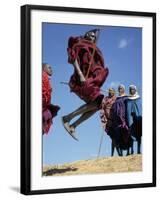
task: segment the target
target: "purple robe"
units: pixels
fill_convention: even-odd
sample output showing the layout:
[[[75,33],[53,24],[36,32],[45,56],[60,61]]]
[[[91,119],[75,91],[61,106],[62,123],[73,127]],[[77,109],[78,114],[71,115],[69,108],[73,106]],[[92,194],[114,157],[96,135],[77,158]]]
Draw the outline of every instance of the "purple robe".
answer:
[[[117,143],[117,145],[120,141],[122,139],[125,144],[127,144],[129,136],[128,125],[127,127],[126,118],[126,109],[125,102],[127,98],[127,96],[122,96],[124,97],[117,97],[116,101],[115,102],[112,107],[111,117],[112,119],[112,127],[109,132],[109,135],[111,135],[111,137],[114,137]]]

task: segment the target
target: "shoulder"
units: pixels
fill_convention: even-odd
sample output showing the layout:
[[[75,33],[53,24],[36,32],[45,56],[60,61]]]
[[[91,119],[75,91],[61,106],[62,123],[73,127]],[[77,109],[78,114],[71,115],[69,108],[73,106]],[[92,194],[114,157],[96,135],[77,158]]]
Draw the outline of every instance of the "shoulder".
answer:
[[[116,101],[120,101],[118,102],[124,101],[129,98],[126,97],[128,96],[118,96],[116,99]]]
[[[71,36],[70,38],[69,36],[68,42],[68,46],[71,47],[76,43],[78,43],[81,39],[81,37],[75,37]]]
[[[131,100],[135,100],[136,101],[137,99],[137,102],[140,98],[141,97],[137,94],[133,96],[128,96],[128,99]]]
[[[42,74],[43,79],[44,78],[48,78],[48,77],[47,73],[43,71]]]
[[[49,80],[48,76],[46,72],[42,72],[42,81],[44,82],[48,82]]]
[[[105,97],[104,97],[102,102],[105,103],[107,102],[108,98],[108,96],[107,96]]]

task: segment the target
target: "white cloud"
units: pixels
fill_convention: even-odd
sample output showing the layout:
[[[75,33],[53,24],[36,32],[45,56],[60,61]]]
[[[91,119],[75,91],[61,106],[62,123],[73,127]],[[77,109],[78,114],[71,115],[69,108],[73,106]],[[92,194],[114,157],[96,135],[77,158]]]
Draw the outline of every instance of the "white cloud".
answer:
[[[125,48],[128,44],[129,43],[126,39],[122,38],[124,39],[121,39],[118,45],[118,48]]]

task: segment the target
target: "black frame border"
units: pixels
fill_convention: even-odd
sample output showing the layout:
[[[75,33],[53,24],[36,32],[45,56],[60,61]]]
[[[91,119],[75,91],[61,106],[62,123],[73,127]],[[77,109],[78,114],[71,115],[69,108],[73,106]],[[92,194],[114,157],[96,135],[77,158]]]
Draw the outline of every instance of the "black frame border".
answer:
[[[26,195],[41,194],[60,193],[73,192],[96,191],[101,190],[124,189],[136,188],[155,187],[156,185],[156,13],[146,12],[129,11],[115,10],[93,9],[87,8],[59,7],[55,6],[35,5],[25,5],[21,7],[21,143],[20,147],[21,149],[20,153],[21,163],[21,169],[20,192]],[[153,42],[152,46],[153,50],[152,54],[153,58],[153,72],[152,76],[153,80],[153,91],[152,95],[153,103],[152,107],[153,109],[152,117],[153,123],[153,147],[152,151],[153,159],[152,168],[153,166],[152,177],[152,183],[132,184],[127,185],[101,186],[88,187],[66,188],[57,189],[41,190],[31,190],[31,168],[30,170],[31,162],[31,121],[30,123],[31,117],[31,67],[30,69],[31,63],[31,11],[33,10],[59,11],[71,12],[90,13],[101,14],[124,15],[129,16],[133,16],[152,17],[153,26],[152,28],[153,38]]]

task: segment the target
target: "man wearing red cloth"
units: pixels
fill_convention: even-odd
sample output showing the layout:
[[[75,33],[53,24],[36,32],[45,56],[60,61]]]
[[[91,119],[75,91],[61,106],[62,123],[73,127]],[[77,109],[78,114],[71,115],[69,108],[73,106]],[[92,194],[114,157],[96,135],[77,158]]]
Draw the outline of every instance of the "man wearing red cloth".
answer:
[[[99,31],[100,30],[96,29],[89,31],[83,36],[77,37],[70,37],[68,43],[68,62],[74,66],[74,72],[70,79],[69,84],[71,91],[75,93],[80,98],[85,101],[85,104],[80,107],[71,113],[67,115],[62,117],[62,122],[64,127],[67,131],[74,139],[78,140],[76,136],[75,129],[77,126],[90,117],[97,111],[100,109],[101,102],[104,96],[105,95],[101,94],[100,88],[105,81],[107,77],[109,72],[108,68],[105,68],[102,54],[100,50],[96,45],[96,43]],[[78,116],[79,115],[81,116],[71,124],[69,123],[72,119]]]
[[[60,108],[61,107],[51,104],[51,97],[52,89],[50,81],[50,77],[51,77],[53,73],[52,69],[50,65],[46,63],[45,62],[42,66],[42,130],[43,134],[48,134],[50,128],[53,122],[52,121],[53,117],[55,117],[56,116],[58,111]]]
[[[116,98],[116,93],[114,89],[115,88],[109,88],[108,92],[108,96],[104,97],[101,105],[100,116],[103,128],[107,133],[109,136],[109,132],[112,126],[112,107],[115,102],[117,97]]]

